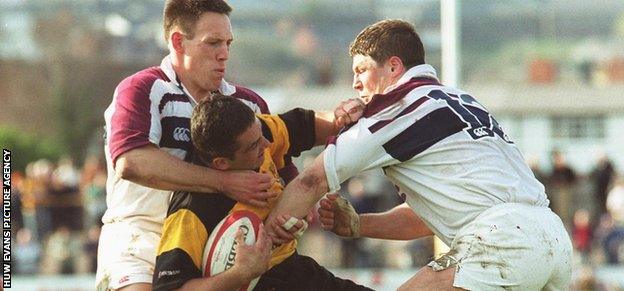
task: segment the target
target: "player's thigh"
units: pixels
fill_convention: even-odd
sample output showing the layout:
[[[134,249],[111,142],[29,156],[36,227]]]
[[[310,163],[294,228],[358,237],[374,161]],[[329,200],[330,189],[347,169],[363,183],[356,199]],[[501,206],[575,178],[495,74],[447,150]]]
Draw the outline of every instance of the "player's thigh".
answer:
[[[151,284],[153,277],[153,272],[155,261],[156,250],[159,240],[159,235],[154,233],[133,227],[129,227],[124,225],[106,225],[103,227],[98,250],[98,267],[96,275],[96,282],[97,290],[117,290],[128,286],[140,284]]]
[[[440,271],[435,271],[430,267],[427,266],[422,268],[412,277],[397,289],[401,291],[416,290],[466,290],[459,288],[453,286],[455,270],[455,268],[450,268]]]
[[[451,245],[451,253],[457,265],[454,286],[475,290],[540,290],[552,281],[557,286],[565,284],[566,273],[569,268],[571,245],[565,229],[558,218],[547,208],[504,203],[502,211],[487,211],[477,219],[469,224],[460,231]]]
[[[152,289],[152,285],[147,283],[138,283],[136,284],[132,284],[116,290],[118,291],[151,291]]]

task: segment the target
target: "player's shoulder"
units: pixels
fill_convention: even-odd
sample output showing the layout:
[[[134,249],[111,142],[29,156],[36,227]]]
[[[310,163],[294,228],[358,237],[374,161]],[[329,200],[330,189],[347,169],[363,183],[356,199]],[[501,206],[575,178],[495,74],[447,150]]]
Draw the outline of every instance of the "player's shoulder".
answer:
[[[235,88],[235,92],[230,96],[252,103],[258,107],[260,113],[266,114],[270,113],[268,106],[265,100],[258,94],[254,91],[246,87],[238,85],[232,84]]]
[[[169,78],[166,75],[161,68],[157,67],[151,67],[142,70],[134,74],[127,77],[120,82],[116,89],[117,94],[124,92],[126,93],[139,92],[149,92],[156,81],[161,80],[165,82],[170,82]]]

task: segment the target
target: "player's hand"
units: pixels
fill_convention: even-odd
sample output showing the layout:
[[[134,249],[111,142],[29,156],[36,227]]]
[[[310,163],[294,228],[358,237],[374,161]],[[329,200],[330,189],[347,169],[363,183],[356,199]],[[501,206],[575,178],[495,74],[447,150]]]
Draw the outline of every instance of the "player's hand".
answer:
[[[364,110],[365,106],[363,102],[360,98],[353,98],[341,102],[334,111],[334,126],[339,129],[345,126],[355,122],[363,115]]]
[[[301,237],[307,229],[311,220],[310,213],[303,219],[299,219],[295,217],[285,214],[281,215],[277,217],[277,221],[285,231],[289,233],[289,237],[283,237],[283,239],[297,239]]]
[[[296,238],[293,234],[283,228],[283,223],[289,219],[290,215],[278,214],[271,212],[264,222],[268,234],[272,241],[274,246],[278,246],[291,241]]]
[[[334,194],[328,194],[319,202],[320,206],[318,212],[320,217],[321,227],[326,230],[331,231],[340,236],[357,238],[360,234],[360,227],[359,216],[349,202],[345,199],[337,194],[333,193]]]
[[[252,171],[227,171],[222,173],[224,173],[224,177],[221,191],[234,200],[254,206],[261,207],[268,207],[268,199],[276,197],[277,193],[267,191],[274,181],[273,177],[268,174],[262,174]]]
[[[239,229],[236,236],[236,240],[237,244],[235,261],[232,270],[239,273],[246,281],[250,281],[255,278],[258,277],[268,270],[271,256],[271,240],[266,233],[266,232],[262,223],[259,228],[258,236],[256,242],[252,245],[247,245],[244,241],[243,232]]]

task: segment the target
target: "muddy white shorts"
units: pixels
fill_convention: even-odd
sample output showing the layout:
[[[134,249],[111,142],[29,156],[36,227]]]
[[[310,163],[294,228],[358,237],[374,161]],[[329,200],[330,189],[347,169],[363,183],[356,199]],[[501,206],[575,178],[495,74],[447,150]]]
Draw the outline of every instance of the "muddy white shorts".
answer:
[[[152,276],[154,269],[157,249],[160,238],[160,234],[121,222],[104,225],[101,232],[98,249],[98,263],[96,277],[96,282],[97,290],[115,290],[131,284],[142,283],[152,283]]]
[[[458,232],[450,247],[450,251],[427,265],[438,271],[452,267],[456,268],[455,277],[453,286],[470,290],[568,290],[571,279],[571,264],[572,244],[560,218],[547,207],[533,206],[511,203],[496,205],[485,211]]]

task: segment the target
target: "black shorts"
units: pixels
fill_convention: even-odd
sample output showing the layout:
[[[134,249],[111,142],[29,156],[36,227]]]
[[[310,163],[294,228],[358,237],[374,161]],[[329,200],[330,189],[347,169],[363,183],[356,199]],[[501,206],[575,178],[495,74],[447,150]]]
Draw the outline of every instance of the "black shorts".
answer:
[[[320,265],[313,259],[309,257],[300,255],[295,252],[294,254],[262,275],[253,291],[308,290],[313,291],[338,290],[373,290],[357,284],[350,280],[338,278],[329,271]]]

